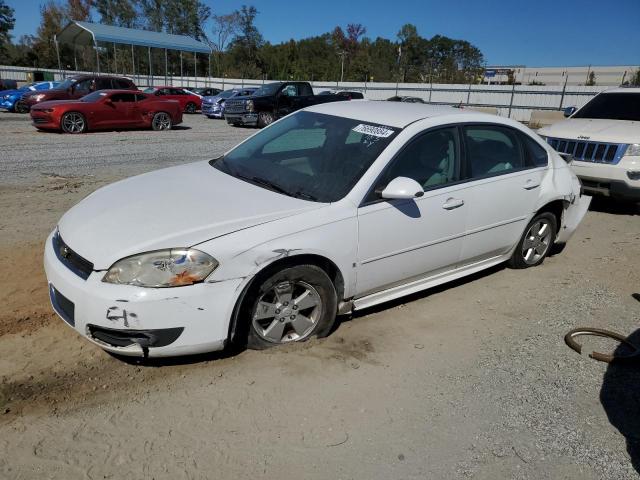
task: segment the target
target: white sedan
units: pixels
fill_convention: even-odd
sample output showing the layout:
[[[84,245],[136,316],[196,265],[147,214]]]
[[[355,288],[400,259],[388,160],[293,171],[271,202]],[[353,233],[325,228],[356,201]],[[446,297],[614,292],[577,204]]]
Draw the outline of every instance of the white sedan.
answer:
[[[503,262],[516,269],[540,265],[555,244],[565,244],[586,212],[591,197],[582,196],[580,182],[563,159],[537,135],[515,121],[465,110],[416,104],[362,101],[319,105],[291,114],[249,138],[220,158],[169,168],[130,178],[97,190],[66,213],[46,242],[45,265],[53,308],[76,331],[104,349],[121,355],[170,356],[219,350],[232,343],[262,348],[329,334],[338,314],[371,306],[468,275]]]

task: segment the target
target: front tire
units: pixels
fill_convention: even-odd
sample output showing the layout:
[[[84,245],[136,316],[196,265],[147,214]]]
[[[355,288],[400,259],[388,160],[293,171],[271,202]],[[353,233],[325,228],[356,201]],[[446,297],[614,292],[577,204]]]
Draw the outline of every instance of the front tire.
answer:
[[[191,102],[188,102],[185,108],[185,112],[189,114],[195,114],[197,110],[197,107],[195,103]]]
[[[249,291],[240,310],[240,321],[248,322],[247,347],[253,349],[264,349],[291,342],[304,341],[313,336],[324,337],[330,332],[337,314],[337,295],[334,285],[324,270],[314,265],[301,265],[286,268],[257,283]]]
[[[78,112],[67,112],[62,116],[61,121],[61,129],[66,133],[75,134],[79,134],[84,133],[87,129],[87,123],[84,115]]]
[[[153,131],[172,130],[172,121],[171,117],[168,113],[164,112],[158,112],[154,114],[151,125]]]
[[[529,223],[513,254],[507,263],[510,268],[518,269],[522,269],[540,265],[552,250],[553,245],[556,238],[557,230],[557,219],[552,213],[544,212],[535,216]]]
[[[275,119],[275,118],[273,113],[268,111],[258,112],[258,126],[259,128],[263,128],[271,124]]]

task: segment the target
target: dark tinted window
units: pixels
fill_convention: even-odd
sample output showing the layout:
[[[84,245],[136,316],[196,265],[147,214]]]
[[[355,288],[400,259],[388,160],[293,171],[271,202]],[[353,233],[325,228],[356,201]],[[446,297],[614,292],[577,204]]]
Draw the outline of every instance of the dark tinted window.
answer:
[[[469,126],[464,128],[466,145],[470,164],[470,175],[474,178],[497,175],[524,168],[526,164],[516,131],[498,126]]]
[[[146,99],[147,97],[146,95],[139,93],[140,94],[135,94],[136,98],[136,101],[141,101]]]
[[[313,92],[309,84],[300,84],[299,87],[299,91],[301,96],[308,96],[313,95]]]
[[[521,138],[525,146],[528,159],[528,165],[532,167],[542,167],[548,165],[548,155],[546,150],[531,138],[525,134],[520,134],[520,138]]]
[[[131,93],[116,93],[118,94],[114,94],[110,97],[112,102],[116,103],[121,102],[125,102],[130,103],[135,102],[136,98],[135,94]]]
[[[576,113],[571,118],[611,119],[616,120],[640,121],[640,94],[634,93],[605,93],[596,96]]]
[[[297,96],[298,94],[298,90],[297,85],[293,84],[288,84],[280,91],[281,95],[288,96]]]
[[[75,84],[74,88],[74,92],[79,93],[88,93],[96,88],[94,88],[94,80],[92,79],[85,79]]]
[[[117,88],[113,86],[111,79],[107,78],[99,78],[97,79],[96,80],[96,89],[99,90]]]
[[[447,184],[458,179],[459,151],[457,128],[444,128],[425,133],[411,141],[407,145],[397,156],[378,183],[375,189],[382,189],[393,179],[400,176],[414,179],[426,190]]]
[[[170,88],[170,94],[173,95],[186,95],[188,94],[181,89],[172,88],[171,90]]]
[[[113,88],[118,89],[129,89],[133,86],[131,82],[129,80],[125,79],[112,79],[113,87]]]

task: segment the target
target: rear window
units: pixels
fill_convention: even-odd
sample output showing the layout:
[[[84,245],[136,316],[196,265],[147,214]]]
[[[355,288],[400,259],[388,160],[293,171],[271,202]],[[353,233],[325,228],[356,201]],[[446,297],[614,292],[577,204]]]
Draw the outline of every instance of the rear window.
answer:
[[[604,119],[634,121],[640,121],[640,94],[634,93],[604,93],[596,96],[577,112],[573,116],[572,118]]]

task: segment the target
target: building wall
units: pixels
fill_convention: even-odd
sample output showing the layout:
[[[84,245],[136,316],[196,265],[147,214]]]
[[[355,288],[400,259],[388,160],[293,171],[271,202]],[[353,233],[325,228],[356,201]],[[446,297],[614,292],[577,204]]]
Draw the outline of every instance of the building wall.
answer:
[[[552,86],[564,85],[566,79],[568,86],[574,86],[585,85],[592,70],[595,75],[595,81],[596,85],[607,86],[619,86],[624,80],[628,80],[640,67],[640,66],[626,65],[628,66],[588,66],[566,67],[537,67],[515,66],[497,66],[487,67],[487,70],[498,69],[512,69],[514,72],[515,81],[524,85],[528,85],[535,81]],[[508,80],[508,75],[504,74],[491,78],[485,77],[485,83],[506,83]]]

